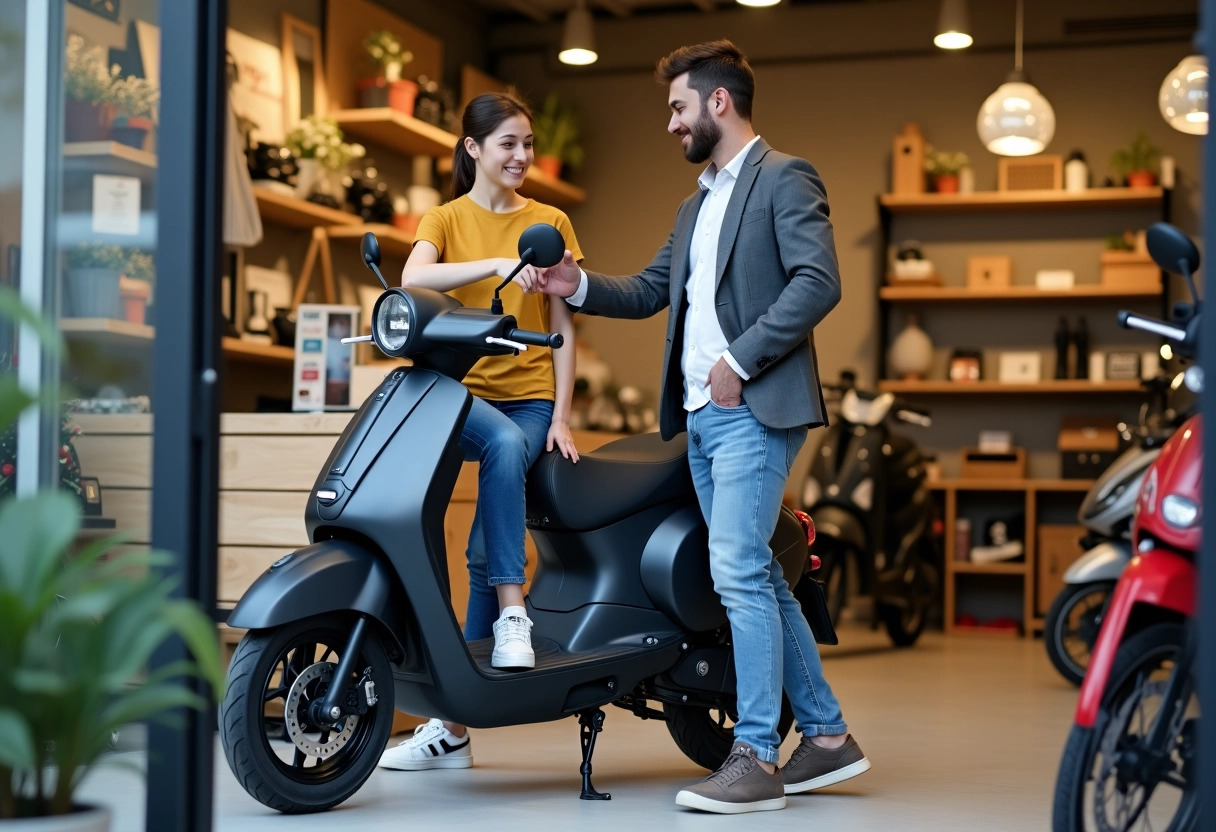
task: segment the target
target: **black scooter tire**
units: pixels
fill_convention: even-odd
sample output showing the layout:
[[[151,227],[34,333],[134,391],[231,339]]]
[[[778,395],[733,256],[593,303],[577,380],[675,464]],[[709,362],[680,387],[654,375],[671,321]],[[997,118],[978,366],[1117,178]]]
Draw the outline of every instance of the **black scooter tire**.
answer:
[[[734,741],[733,730],[713,717],[709,708],[683,704],[664,703],[663,708],[668,729],[677,746],[690,760],[708,770],[715,771],[724,763],[729,754]],[[792,727],[794,716],[788,698],[783,694],[778,729],[779,740],[783,742]]]
[[[363,718],[345,747],[324,761],[324,767],[297,770],[285,765],[271,747],[264,722],[264,694],[276,669],[291,646],[313,643],[332,646],[339,653],[344,647],[353,626],[350,618],[337,615],[327,615],[290,623],[275,629],[251,631],[240,641],[229,667],[227,692],[220,707],[219,722],[220,739],[229,765],[241,786],[260,803],[287,815],[325,811],[345,801],[363,785],[375,769],[391,733],[394,710],[394,690],[392,670],[387,653],[375,628],[369,628],[360,655],[359,668],[371,667],[378,701]]]
[[[1102,606],[1105,607],[1115,587],[1115,581],[1102,581],[1067,585],[1054,598],[1045,618],[1044,637],[1044,645],[1049,659],[1058,672],[1067,680],[1075,685],[1081,685],[1088,665],[1089,655],[1085,655],[1085,663],[1081,664],[1065,649],[1063,628],[1077,603],[1085,597],[1098,593],[1104,594],[1106,599]],[[1093,643],[1088,645],[1092,653]]]
[[[1184,626],[1176,623],[1159,623],[1133,634],[1118,649],[1106,689],[1103,693],[1101,707],[1095,728],[1073,725],[1063,752],[1054,793],[1052,827],[1053,832],[1085,832],[1087,810],[1086,787],[1096,762],[1095,758],[1107,724],[1131,692],[1130,687],[1143,667],[1159,664],[1162,660],[1176,658],[1184,647]],[[1196,827],[1198,815],[1198,802],[1193,788],[1184,798],[1185,804],[1164,832],[1189,832]]]

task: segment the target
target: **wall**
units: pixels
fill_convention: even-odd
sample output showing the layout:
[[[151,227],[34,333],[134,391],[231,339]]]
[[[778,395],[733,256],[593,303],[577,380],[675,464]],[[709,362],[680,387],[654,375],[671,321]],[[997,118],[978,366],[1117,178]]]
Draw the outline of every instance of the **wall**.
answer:
[[[815,332],[825,379],[850,366],[869,384],[876,366],[877,285],[881,266],[876,196],[888,190],[891,142],[903,123],[916,120],[934,145],[969,153],[980,190],[996,188],[997,158],[982,148],[974,127],[979,106],[1013,68],[1013,2],[1004,13],[992,4],[971,4],[977,47],[952,55],[930,46],[938,5],[936,0],[873,0],[851,3],[596,20],[600,62],[586,69],[563,68],[552,55],[557,34],[522,25],[495,30],[495,74],[518,84],[535,100],[552,88],[579,107],[588,162],[572,179],[589,192],[588,203],[570,212],[589,266],[610,273],[634,273],[647,263],[669,233],[678,202],[693,189],[701,168],[682,161],[676,139],[663,132],[668,116],[665,93],[653,80],[653,61],[680,44],[731,36],[752,58],[758,80],[753,124],[775,148],[807,157],[817,166],[828,188],[844,287],[844,301]],[[1063,35],[1065,19],[1196,12],[1195,2],[1154,3],[1027,0],[1025,68],[1056,110],[1057,132],[1048,152],[1064,154],[1081,147],[1097,180],[1109,174],[1106,161],[1140,129],[1177,160],[1180,177],[1173,219],[1187,231],[1196,232],[1200,140],[1171,130],[1160,117],[1155,98],[1162,79],[1191,48],[1188,33],[1171,28],[1152,42],[1137,34],[1069,39]],[[663,342],[662,317],[644,323],[586,319],[580,331],[612,365],[618,380],[651,389],[657,385]],[[1071,250],[1069,235],[1058,233],[1060,221],[1010,213],[1007,239],[1050,230],[1056,243],[1034,249],[1033,261],[1058,262],[1056,251]],[[944,239],[983,233],[956,217],[901,231],[901,236],[936,237],[943,260],[961,262],[962,252]],[[979,428],[1001,421],[1005,404],[995,400],[951,424],[952,435],[930,436],[929,445],[958,446],[957,436],[974,437]],[[1058,424],[1058,408],[1017,426],[1034,446],[1051,447]],[[1096,347],[1128,340],[1096,309],[1089,316]],[[957,337],[975,338],[1018,321],[999,313],[981,318]],[[1075,236],[1122,231],[1127,216],[1086,219]],[[1028,339],[1049,347],[1056,317],[1047,314],[1044,331],[1013,336],[1011,349]],[[1015,267],[1029,280],[1032,262]],[[1078,277],[1093,264],[1077,263]]]

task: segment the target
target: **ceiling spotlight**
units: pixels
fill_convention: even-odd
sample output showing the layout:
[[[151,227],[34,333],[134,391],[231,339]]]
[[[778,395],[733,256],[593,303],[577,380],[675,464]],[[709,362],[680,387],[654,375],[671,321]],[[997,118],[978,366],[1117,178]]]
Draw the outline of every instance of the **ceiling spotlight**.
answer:
[[[969,25],[966,0],[942,0],[937,31],[933,41],[935,45],[943,49],[953,50],[966,48],[972,45],[973,40],[969,32]]]
[[[595,62],[598,58],[598,54],[595,50],[593,23],[592,17],[583,0],[577,0],[575,7],[571,9],[567,16],[564,27],[561,50],[558,57],[561,62],[571,65],[587,65]]]

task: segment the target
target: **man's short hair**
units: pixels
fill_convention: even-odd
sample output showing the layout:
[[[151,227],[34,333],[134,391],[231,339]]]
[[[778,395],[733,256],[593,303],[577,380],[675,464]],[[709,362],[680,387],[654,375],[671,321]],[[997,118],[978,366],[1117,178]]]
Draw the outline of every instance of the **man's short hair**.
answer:
[[[755,85],[754,74],[743,52],[729,40],[719,40],[688,46],[680,47],[658,62],[656,69],[656,80],[662,84],[669,84],[676,78],[688,72],[690,87],[699,93],[702,104],[713,91],[720,87],[726,89],[730,95],[736,111],[743,119],[750,121]]]

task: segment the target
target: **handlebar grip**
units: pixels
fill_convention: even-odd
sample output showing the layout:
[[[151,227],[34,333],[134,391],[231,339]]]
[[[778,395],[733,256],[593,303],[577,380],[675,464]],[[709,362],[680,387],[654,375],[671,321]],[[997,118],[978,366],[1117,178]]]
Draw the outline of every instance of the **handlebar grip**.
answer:
[[[550,334],[519,329],[512,329],[507,332],[504,337],[510,340],[532,346],[558,348],[562,347],[564,343],[564,337],[559,333]]]
[[[1119,312],[1117,318],[1121,328],[1136,329],[1149,332],[1178,343],[1186,342],[1186,330],[1167,322],[1138,315],[1125,310]]]

